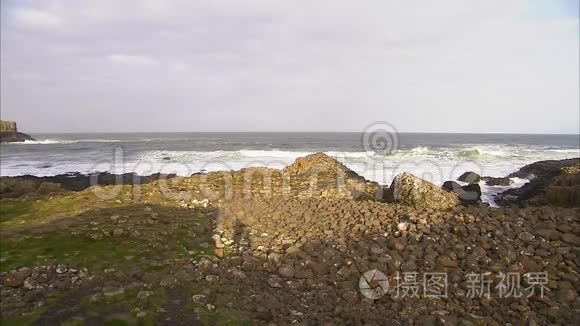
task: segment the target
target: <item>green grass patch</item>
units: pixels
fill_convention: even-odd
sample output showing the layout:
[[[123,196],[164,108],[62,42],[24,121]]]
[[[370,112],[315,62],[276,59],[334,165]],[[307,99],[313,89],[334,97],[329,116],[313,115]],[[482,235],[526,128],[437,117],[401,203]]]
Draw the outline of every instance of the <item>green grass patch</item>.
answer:
[[[90,210],[96,209],[120,207],[133,203],[131,195],[132,187],[128,186],[123,186],[116,192],[112,186],[106,187],[94,187],[80,192],[72,193],[68,192],[52,197],[48,197],[21,199],[10,199],[6,198],[0,199],[0,227],[6,228],[16,226],[22,226],[40,224],[46,223],[52,220],[65,217],[72,217]]]
[[[27,326],[33,324],[40,316],[45,310],[46,306],[42,307],[40,307],[35,310],[32,314],[24,316],[18,317],[9,318],[9,319],[0,320],[0,325],[5,326]]]
[[[210,225],[209,218],[201,212],[183,210],[178,208],[155,207],[159,218],[151,225],[143,222],[150,218],[144,214],[144,206],[135,205],[120,208],[102,209],[86,212],[74,218],[80,219],[77,223],[57,228],[38,228],[30,231],[26,230],[4,235],[0,238],[0,272],[16,267],[24,266],[31,267],[49,262],[63,263],[96,271],[112,268],[119,270],[127,270],[135,266],[145,271],[163,270],[163,262],[174,259],[195,258],[213,254],[210,231],[195,234],[191,229],[198,224]],[[178,228],[171,233],[165,233],[168,223],[178,223]],[[127,221],[122,224],[117,224],[109,218],[114,214]],[[126,232],[121,236],[112,236],[113,230],[121,228]],[[102,234],[102,239],[90,238],[94,234]],[[138,230],[139,235],[127,234]]]
[[[32,201],[21,200],[7,199],[0,199],[0,223],[3,222],[8,221],[18,216],[29,214],[34,211],[34,202]]]
[[[0,265],[0,271],[6,271],[12,266],[34,266],[42,264],[48,261],[70,264],[74,266],[90,267],[100,269],[125,264],[125,257],[133,253],[129,250],[140,245],[136,242],[128,241],[121,242],[113,238],[96,241],[81,235],[71,235],[64,232],[50,232],[41,234],[27,234],[0,240],[2,261]]]

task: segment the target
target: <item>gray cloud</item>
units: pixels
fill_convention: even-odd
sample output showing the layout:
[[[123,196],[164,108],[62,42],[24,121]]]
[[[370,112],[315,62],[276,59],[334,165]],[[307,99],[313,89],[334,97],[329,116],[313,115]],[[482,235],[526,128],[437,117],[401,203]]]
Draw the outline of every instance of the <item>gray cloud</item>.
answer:
[[[578,18],[563,16],[545,18],[525,16],[530,3],[525,1],[364,1],[211,1],[66,1],[2,2],[2,22],[1,101],[3,118],[16,120],[28,131],[184,131],[297,130],[360,131],[371,121],[388,120],[403,131],[480,132],[558,132],[577,133],[579,108]]]

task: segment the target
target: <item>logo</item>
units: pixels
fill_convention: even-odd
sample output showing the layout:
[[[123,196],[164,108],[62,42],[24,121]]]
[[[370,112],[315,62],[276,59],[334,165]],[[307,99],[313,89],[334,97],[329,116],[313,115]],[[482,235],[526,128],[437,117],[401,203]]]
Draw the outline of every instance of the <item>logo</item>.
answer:
[[[388,290],[388,283],[387,276],[381,272],[375,269],[363,273],[359,281],[359,288],[362,294],[366,297],[370,299],[375,300],[380,298],[385,295]]]
[[[398,137],[398,132],[393,125],[386,122],[376,122],[367,126],[362,133],[361,141],[364,149],[379,155],[390,155],[398,149],[399,142]]]

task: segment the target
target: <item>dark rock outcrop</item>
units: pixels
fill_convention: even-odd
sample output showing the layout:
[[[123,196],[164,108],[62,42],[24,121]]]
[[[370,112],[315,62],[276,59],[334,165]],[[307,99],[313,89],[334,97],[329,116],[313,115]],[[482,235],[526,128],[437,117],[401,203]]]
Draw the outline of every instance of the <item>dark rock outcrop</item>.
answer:
[[[0,143],[21,142],[28,140],[35,140],[30,136],[20,132],[18,132],[16,122],[10,121],[0,121]]]
[[[575,201],[578,183],[574,183],[576,179],[573,175],[577,174],[574,167],[580,165],[580,158],[573,159],[540,161],[525,166],[516,172],[508,175],[508,178],[516,177],[531,180],[520,188],[514,189],[510,189],[498,195],[495,199],[496,203],[503,205],[517,204],[528,201],[534,204],[541,204],[560,203],[561,206],[564,202],[569,203],[565,206],[576,206],[580,204]],[[551,201],[547,199],[551,197]],[[551,194],[547,195],[548,191]]]
[[[443,189],[450,192],[456,192],[457,189],[461,189],[461,185],[458,183],[454,181],[445,181],[442,186]]]
[[[480,182],[481,178],[477,173],[471,172],[465,172],[456,180],[460,181],[465,182],[469,184],[476,184]]]
[[[117,175],[105,172],[91,175],[78,173],[60,174],[62,175],[40,177],[36,176],[28,175],[12,177],[0,177],[0,194],[4,197],[19,197],[25,195],[34,193],[43,195],[44,194],[59,192],[61,189],[73,191],[80,191],[95,185],[127,185],[131,184],[136,185],[149,183],[156,180],[174,178],[176,174],[162,174],[158,173],[147,176],[140,176],[133,173],[119,174]]]
[[[458,183],[454,181],[447,181],[443,184],[442,188],[447,191],[457,194],[459,198],[463,204],[471,204],[479,202],[482,194],[479,184],[469,184],[465,186],[462,186]]]
[[[465,203],[476,203],[480,201],[481,199],[482,192],[481,191],[481,187],[477,184],[476,185],[475,183],[460,187],[462,191],[459,195],[460,199]]]

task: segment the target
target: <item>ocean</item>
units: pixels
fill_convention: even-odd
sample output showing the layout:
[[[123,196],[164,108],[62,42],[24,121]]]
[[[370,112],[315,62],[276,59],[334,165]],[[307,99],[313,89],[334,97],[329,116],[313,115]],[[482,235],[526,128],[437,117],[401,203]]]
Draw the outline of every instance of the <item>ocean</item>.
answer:
[[[578,135],[468,134],[416,133],[401,133],[384,135],[363,133],[110,133],[70,134],[32,134],[36,141],[0,145],[0,175],[5,176],[31,175],[48,176],[72,172],[90,173],[98,171],[116,173],[134,172],[143,175],[155,173],[175,173],[184,177],[194,173],[222,170],[236,170],[251,166],[263,166],[281,168],[291,163],[297,158],[315,152],[324,152],[334,157],[365,178],[389,185],[395,175],[402,172],[410,172],[439,185],[448,180],[454,180],[465,171],[473,171],[483,176],[505,176],[527,164],[542,160],[580,157],[580,139]],[[484,200],[491,201],[491,196],[506,187],[484,187]],[[515,180],[513,187],[520,186],[527,180]]]

